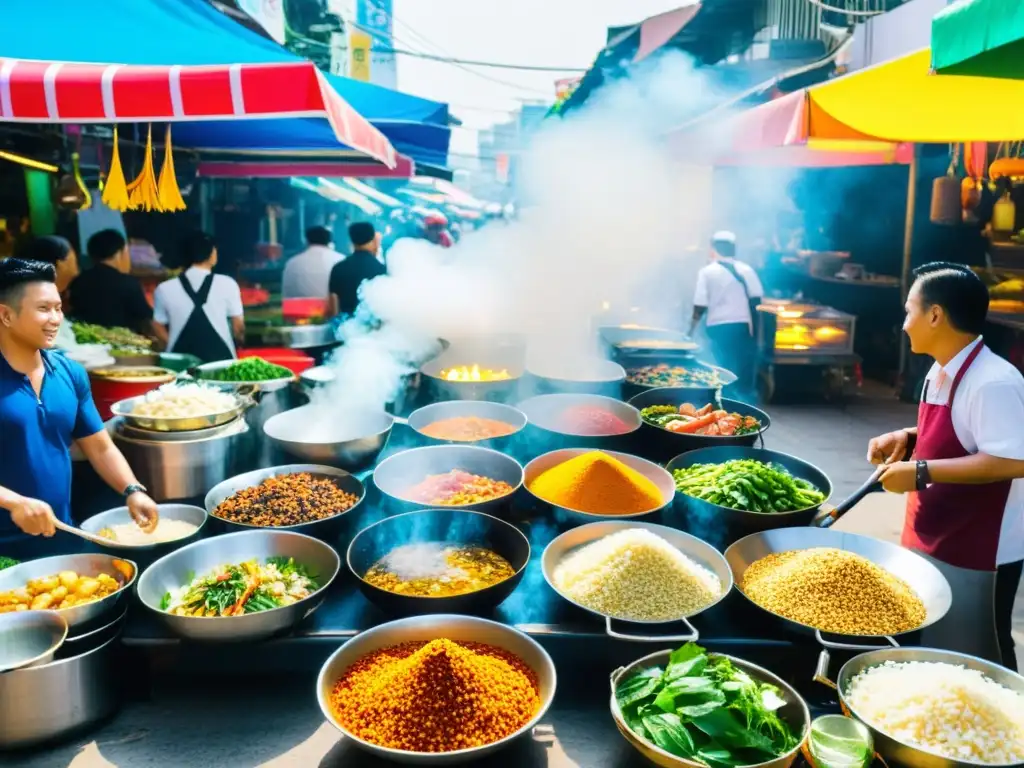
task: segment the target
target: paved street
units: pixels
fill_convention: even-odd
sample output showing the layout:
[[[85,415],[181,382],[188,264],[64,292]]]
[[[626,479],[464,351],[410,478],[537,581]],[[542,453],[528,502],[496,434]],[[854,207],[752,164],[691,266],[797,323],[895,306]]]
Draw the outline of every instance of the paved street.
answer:
[[[198,689],[164,680],[155,688],[149,701],[132,701],[111,722],[89,736],[47,752],[5,758],[2,763],[10,768],[244,768],[336,767],[377,768],[385,764],[369,758],[340,742],[336,731],[324,724],[313,693],[315,674],[299,673],[286,680],[228,680]],[[801,456],[819,465],[835,483],[834,501],[842,498],[860,485],[871,470],[863,458],[869,437],[914,421],[914,408],[882,392],[873,391],[843,406],[820,404],[770,405],[773,422],[766,446]],[[561,691],[539,734],[496,759],[472,764],[482,766],[547,766],[551,768],[639,768],[646,765],[612,729],[604,707],[580,706],[581,692]],[[890,537],[899,533],[901,500],[895,497],[876,497],[851,514],[851,526]],[[603,689],[588,701],[603,701]]]

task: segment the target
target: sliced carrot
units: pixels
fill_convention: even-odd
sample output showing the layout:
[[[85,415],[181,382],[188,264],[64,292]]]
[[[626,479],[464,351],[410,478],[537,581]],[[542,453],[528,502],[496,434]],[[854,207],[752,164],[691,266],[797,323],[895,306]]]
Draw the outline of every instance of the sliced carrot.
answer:
[[[685,424],[677,431],[681,433],[695,433],[702,428],[714,423],[716,420],[713,414],[708,413]]]
[[[708,415],[714,410],[714,406],[712,404],[708,404],[697,410],[696,414],[698,417],[702,417]]]
[[[679,413],[686,416],[695,417],[697,416],[697,409],[693,404],[689,403],[682,403],[679,408]]]

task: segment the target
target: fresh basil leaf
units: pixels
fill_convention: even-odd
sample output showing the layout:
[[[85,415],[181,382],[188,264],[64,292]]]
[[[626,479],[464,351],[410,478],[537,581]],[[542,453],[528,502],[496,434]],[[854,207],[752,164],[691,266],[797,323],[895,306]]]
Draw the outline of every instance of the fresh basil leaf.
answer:
[[[637,735],[644,739],[651,740],[650,735],[644,725],[642,719],[636,713],[624,714],[624,717],[629,728]]]
[[[704,716],[725,705],[726,699],[725,695],[720,691],[714,689],[694,695],[686,695],[675,698],[676,712],[682,718],[691,719]]]
[[[729,750],[722,748],[713,742],[709,746],[699,749],[696,754],[697,758],[707,764],[711,768],[732,768],[743,763],[737,760]]]
[[[704,715],[691,719],[692,724],[724,747],[734,751],[738,749],[749,748],[765,752],[771,755],[775,754],[771,740],[757,732],[749,730],[740,723],[729,709],[718,708]]]
[[[682,677],[667,684],[666,689],[672,691],[673,695],[691,694],[716,690],[714,681],[704,677]]]
[[[670,655],[669,664],[678,664],[684,662],[702,655],[707,655],[705,650],[694,642],[690,642],[680,648],[673,651]]]
[[[695,746],[688,732],[676,715],[668,713],[663,713],[643,717],[643,723],[655,744],[666,751],[678,756],[685,757],[693,755],[695,751]]]
[[[653,705],[664,712],[674,714],[676,709],[675,700],[675,696],[669,688],[663,688],[654,700]]]
[[[707,665],[708,660],[706,655],[701,654],[677,663],[670,663],[666,669],[663,677],[666,683],[677,679],[687,677],[699,677],[704,671]]]
[[[641,673],[634,676],[618,686],[616,690],[616,700],[622,710],[654,694],[661,685],[660,676],[654,677]]]

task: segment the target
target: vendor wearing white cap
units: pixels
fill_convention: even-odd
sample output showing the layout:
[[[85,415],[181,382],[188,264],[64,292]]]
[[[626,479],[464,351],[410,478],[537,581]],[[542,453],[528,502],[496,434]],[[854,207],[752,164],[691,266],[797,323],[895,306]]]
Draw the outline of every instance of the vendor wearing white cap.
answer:
[[[1024,563],[1024,378],[1009,362],[990,351],[981,338],[989,303],[989,292],[979,277],[962,264],[932,263],[918,269],[907,299],[904,329],[915,353],[928,355],[936,360],[926,378],[915,427],[878,436],[869,443],[868,460],[887,466],[880,479],[888,492],[909,493],[901,544],[926,556],[944,574],[952,589],[952,605],[946,617],[922,632],[922,645],[963,652],[998,662],[1016,671],[1011,618]]]
[[[753,387],[756,348],[753,335],[757,317],[756,309],[763,295],[763,288],[756,272],[748,265],[736,259],[736,238],[734,232],[718,231],[711,239],[710,262],[698,272],[690,333],[691,337],[706,314],[706,328],[716,362],[738,376],[737,389],[743,392]]]

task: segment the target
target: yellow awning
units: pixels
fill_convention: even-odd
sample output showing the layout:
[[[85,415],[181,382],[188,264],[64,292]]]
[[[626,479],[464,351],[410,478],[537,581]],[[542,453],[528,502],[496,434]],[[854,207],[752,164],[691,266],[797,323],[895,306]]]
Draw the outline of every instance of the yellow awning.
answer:
[[[930,67],[930,48],[878,65],[807,89],[808,138],[874,140],[925,143],[952,143],[968,141],[1006,141],[1024,138],[1024,81],[1004,79],[932,74]]]

